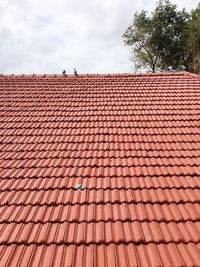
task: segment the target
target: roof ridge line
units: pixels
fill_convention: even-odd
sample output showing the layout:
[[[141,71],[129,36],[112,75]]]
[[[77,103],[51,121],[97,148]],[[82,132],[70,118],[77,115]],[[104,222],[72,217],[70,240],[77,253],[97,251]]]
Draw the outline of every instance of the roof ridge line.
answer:
[[[37,77],[38,78],[59,78],[63,77],[68,78],[75,78],[81,77],[79,78],[96,77],[137,77],[164,76],[191,76],[196,78],[200,78],[200,75],[184,71],[180,72],[179,71],[177,72],[167,72],[147,73],[106,73],[88,73],[75,75],[73,74],[0,74],[0,77],[3,77],[8,78],[6,77],[20,78],[24,77],[29,78]]]
[[[184,76],[188,76],[193,78],[197,78],[200,79],[200,74],[192,73],[193,72],[184,71],[183,75],[184,73]]]

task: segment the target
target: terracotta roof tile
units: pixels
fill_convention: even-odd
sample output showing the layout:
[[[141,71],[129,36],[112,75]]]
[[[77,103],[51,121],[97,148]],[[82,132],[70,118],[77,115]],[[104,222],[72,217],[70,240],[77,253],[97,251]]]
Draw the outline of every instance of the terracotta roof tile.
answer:
[[[129,266],[198,266],[200,257],[200,181],[200,134],[199,130],[200,112],[200,76],[183,72],[181,73],[93,75],[0,75],[0,195],[0,266]]]

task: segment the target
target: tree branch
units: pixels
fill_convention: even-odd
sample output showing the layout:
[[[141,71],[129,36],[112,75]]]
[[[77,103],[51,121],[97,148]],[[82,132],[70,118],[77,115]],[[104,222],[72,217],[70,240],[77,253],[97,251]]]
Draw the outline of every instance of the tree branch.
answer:
[[[140,44],[141,47],[146,51],[149,56],[150,60],[150,63],[153,64],[153,59],[150,53],[146,47],[144,45]]]

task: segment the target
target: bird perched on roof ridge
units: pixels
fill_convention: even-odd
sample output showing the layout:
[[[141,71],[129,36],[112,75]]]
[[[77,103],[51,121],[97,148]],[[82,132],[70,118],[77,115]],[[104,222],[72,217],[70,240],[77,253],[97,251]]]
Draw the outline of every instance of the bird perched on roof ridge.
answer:
[[[74,75],[78,75],[76,68],[74,68]]]
[[[62,74],[66,74],[66,72],[67,71],[63,70]]]

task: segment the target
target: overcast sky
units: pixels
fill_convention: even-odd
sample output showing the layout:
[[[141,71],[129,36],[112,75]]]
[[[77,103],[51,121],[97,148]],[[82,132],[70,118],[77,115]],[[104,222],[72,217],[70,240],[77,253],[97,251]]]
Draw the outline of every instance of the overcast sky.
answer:
[[[130,49],[126,47],[123,43],[122,35],[128,26],[132,21],[133,14],[141,9],[150,10],[154,10],[157,0],[84,0],[0,0],[0,73],[61,73],[64,68],[67,73],[72,73],[75,66],[79,73],[116,73],[131,72],[132,68],[130,60]],[[180,9],[184,7],[188,10],[196,7],[200,0],[171,0],[172,3],[176,3]]]

